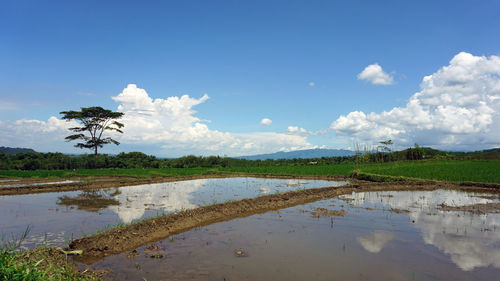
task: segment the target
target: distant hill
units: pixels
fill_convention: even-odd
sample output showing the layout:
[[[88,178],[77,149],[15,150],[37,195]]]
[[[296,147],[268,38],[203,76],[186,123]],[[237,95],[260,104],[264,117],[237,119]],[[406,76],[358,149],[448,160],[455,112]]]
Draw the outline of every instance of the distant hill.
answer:
[[[0,152],[3,152],[7,154],[24,153],[32,152],[36,152],[35,150],[27,148],[16,148],[6,147],[0,146]]]
[[[489,149],[480,151],[482,153],[500,153],[500,148],[491,148],[493,149]]]
[[[254,155],[250,156],[245,156],[235,157],[235,158],[251,160],[282,159],[304,158],[308,159],[313,158],[329,157],[346,156],[351,156],[355,154],[355,152],[349,150],[337,149],[311,149],[307,150],[301,150],[286,152],[279,152],[267,154]]]

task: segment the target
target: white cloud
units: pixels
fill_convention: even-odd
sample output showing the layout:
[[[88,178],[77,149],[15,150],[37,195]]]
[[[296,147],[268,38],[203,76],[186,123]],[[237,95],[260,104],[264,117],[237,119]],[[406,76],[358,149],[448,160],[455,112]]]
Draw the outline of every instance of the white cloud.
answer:
[[[357,78],[360,80],[364,80],[376,85],[390,85],[394,83],[394,80],[392,76],[383,71],[382,67],[377,63],[369,65],[362,71],[362,72],[358,74]]]
[[[260,123],[261,125],[266,126],[270,126],[272,124],[272,120],[267,118],[263,118]]]
[[[462,52],[458,54],[451,60],[449,65],[443,67],[433,74],[423,78],[420,91],[411,96],[405,107],[396,107],[389,111],[366,114],[360,111],[353,111],[345,116],[341,116],[331,124],[331,128],[340,136],[345,136],[369,143],[385,139],[392,139],[400,146],[407,146],[417,143],[445,149],[469,149],[488,148],[500,145],[500,79],[500,57],[496,56],[487,57],[477,56]]]
[[[288,126],[287,130],[287,134],[296,135],[310,135],[311,133],[305,129],[301,127],[295,126]]]
[[[174,156],[180,156],[189,154],[204,155],[226,155],[235,156],[314,148],[307,140],[307,136],[291,135],[285,133],[265,132],[245,133],[237,134],[212,130],[196,116],[193,107],[206,101],[210,98],[206,94],[199,98],[193,98],[187,95],[164,98],[152,99],[144,89],[138,88],[135,84],[130,84],[119,94],[111,98],[119,103],[118,111],[125,113],[121,121],[125,124],[124,134],[113,133],[113,137],[123,144],[116,149],[127,147],[133,150],[136,147],[147,148],[151,150],[145,152],[157,155]],[[42,151],[60,151],[64,148],[64,152],[74,152],[73,143],[64,145],[64,138],[69,132],[67,128],[78,124],[68,123],[55,117],[51,117],[48,121],[32,120],[0,121],[0,141],[1,145],[30,147]]]
[[[315,82],[312,81],[307,84],[311,87],[314,87],[316,85]]]
[[[287,129],[286,134],[292,135],[307,136],[314,136],[323,135],[327,134],[327,130],[323,130],[315,131],[316,132],[309,131],[304,128],[297,126],[288,126]]]
[[[52,116],[47,121],[22,119],[11,122],[12,121],[0,121],[0,143],[5,146],[16,147],[23,147],[32,148],[39,151],[55,150],[63,148],[70,148],[74,144],[65,144],[64,139],[69,133],[68,128],[79,125],[75,122],[67,122]]]
[[[117,136],[125,143],[158,145],[170,155],[175,152],[175,156],[190,154],[215,154],[238,155],[273,152],[279,150],[288,150],[298,148],[307,148],[312,147],[304,136],[293,136],[281,133],[256,133],[236,134],[209,129],[207,125],[194,115],[193,107],[204,102],[210,98],[206,94],[198,99],[184,95],[180,97],[169,97],[165,99],[151,99],[145,90],[139,88],[131,83],[118,95],[112,98],[119,103],[118,110],[125,113],[122,123],[126,124],[125,133],[121,136]],[[260,124],[269,125],[273,122],[265,117]]]

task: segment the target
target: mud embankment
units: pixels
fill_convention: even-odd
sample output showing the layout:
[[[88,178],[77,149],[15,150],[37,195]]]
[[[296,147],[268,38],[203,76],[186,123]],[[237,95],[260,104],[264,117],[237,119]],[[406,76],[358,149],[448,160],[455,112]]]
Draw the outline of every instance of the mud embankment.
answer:
[[[414,190],[463,189],[456,184],[446,183],[374,183],[358,182],[354,184],[338,187],[316,188],[271,195],[191,209],[174,214],[162,216],[135,224],[110,230],[93,236],[77,239],[70,244],[69,249],[74,250],[83,250],[83,255],[74,259],[85,264],[90,264],[107,256],[117,254],[135,249],[143,245],[161,240],[173,235],[187,231],[195,227],[199,227],[236,218],[246,217],[252,215],[295,206],[354,192],[383,191]],[[496,189],[468,186],[467,189],[482,192],[500,192]]]

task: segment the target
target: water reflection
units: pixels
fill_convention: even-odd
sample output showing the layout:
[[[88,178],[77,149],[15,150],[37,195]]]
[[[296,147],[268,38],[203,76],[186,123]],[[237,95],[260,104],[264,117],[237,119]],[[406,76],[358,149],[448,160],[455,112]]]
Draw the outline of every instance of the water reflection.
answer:
[[[491,265],[496,268],[500,268],[500,232],[496,230],[500,225],[500,214],[493,214],[475,215],[468,212],[458,211],[442,211],[438,209],[438,205],[445,204],[451,206],[463,206],[499,202],[495,197],[482,196],[456,191],[437,190],[436,191],[358,193],[339,197],[346,198],[353,206],[362,206],[366,208],[383,209],[408,209],[410,219],[419,230],[425,243],[436,247],[445,254],[450,255],[452,261],[461,269],[469,271],[477,267],[486,267]]]
[[[374,231],[370,234],[366,236],[362,236],[357,238],[357,240],[362,246],[366,251],[373,253],[379,253],[386,244],[388,242],[392,239],[394,235],[391,233],[385,231],[377,230],[375,231]]]
[[[430,192],[391,192],[356,194],[316,202],[193,229],[119,255],[107,257],[91,266],[95,268],[110,268],[112,272],[109,278],[116,280],[159,280],[167,276],[173,280],[334,280],[448,280],[458,281],[498,279],[498,252],[500,245],[493,224],[493,216],[471,216],[465,212],[442,212],[435,207],[443,202],[468,204],[486,202],[489,198],[449,191]],[[158,249],[155,253],[149,249]],[[468,233],[463,233],[465,227]]]
[[[57,205],[64,206],[76,206],[80,210],[95,212],[99,211],[113,205],[120,205],[120,202],[114,198],[121,193],[119,189],[115,188],[116,189],[96,190],[86,190],[81,192],[75,196],[65,195],[58,197]]]
[[[260,196],[270,193],[282,192],[300,189],[323,187],[346,184],[348,182],[341,182],[318,180],[302,181],[294,180],[295,186],[287,186],[289,181],[284,179],[246,178],[247,177],[235,178],[204,179],[114,188],[109,189],[31,194],[8,196],[0,196],[0,235],[18,235],[24,231],[28,225],[33,228],[25,243],[28,248],[42,241],[60,246],[64,245],[64,241],[90,234],[107,227],[120,223],[129,223],[147,217],[165,213],[170,213],[200,206]]]
[[[273,179],[239,178],[227,178],[223,179],[204,179],[125,187],[121,187],[118,194],[105,194],[103,198],[98,198],[104,203],[108,203],[107,209],[116,213],[123,223],[130,223],[143,217],[147,211],[155,211],[158,213],[170,213],[186,209],[190,209],[205,205],[220,203],[231,200],[236,200],[255,197],[273,192],[280,192],[315,187],[321,187],[346,184],[348,182],[318,181],[289,180]],[[74,203],[79,206],[90,205],[99,205],[99,202],[87,202],[80,196],[81,200],[70,200],[73,198],[68,198],[63,202],[80,201]],[[96,191],[100,194],[104,194],[106,191]],[[95,201],[95,199],[89,198],[89,201]]]
[[[202,187],[206,185],[207,179],[202,179],[198,180],[178,182],[166,184],[160,184],[145,188],[144,186],[128,187],[122,188],[120,194],[113,198],[120,203],[115,206],[110,206],[109,209],[117,214],[123,223],[129,223],[142,217],[147,210],[154,209],[169,213],[184,209],[190,209],[198,206],[194,203],[194,193]]]

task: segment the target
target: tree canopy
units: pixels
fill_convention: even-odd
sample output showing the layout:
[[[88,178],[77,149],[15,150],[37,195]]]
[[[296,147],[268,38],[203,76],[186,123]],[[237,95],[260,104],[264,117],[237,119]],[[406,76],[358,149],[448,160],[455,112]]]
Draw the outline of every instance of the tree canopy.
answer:
[[[112,143],[119,146],[119,142],[109,137],[104,137],[103,134],[106,131],[115,131],[119,133],[124,133],[121,129],[125,125],[115,120],[122,117],[125,113],[111,111],[98,106],[93,106],[95,107],[81,108],[81,111],[72,111],[74,110],[59,112],[64,116],[61,118],[68,121],[75,120],[83,126],[69,128],[69,130],[76,133],[65,137],[66,141],[82,140],[83,142],[76,143],[75,147],[91,149],[97,157],[98,152],[98,148],[102,148],[106,144]]]

